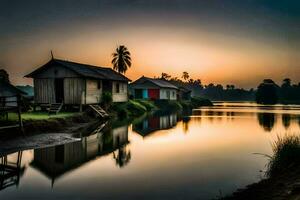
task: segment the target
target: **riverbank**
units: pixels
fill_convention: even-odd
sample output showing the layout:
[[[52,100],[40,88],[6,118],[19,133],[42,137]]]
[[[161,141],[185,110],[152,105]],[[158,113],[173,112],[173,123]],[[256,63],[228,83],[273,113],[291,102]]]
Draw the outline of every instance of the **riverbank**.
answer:
[[[221,199],[230,199],[234,200],[238,199],[254,199],[261,200],[259,199],[269,200],[267,199],[278,200],[285,199],[296,200],[300,199],[300,136],[295,134],[291,134],[293,135],[278,136],[276,141],[272,144],[273,156],[265,155],[269,160],[267,167],[266,176],[267,178],[262,180],[257,183],[252,184],[248,186],[244,189],[240,189],[235,192],[230,196]]]
[[[129,100],[128,102],[124,103],[116,103],[111,107],[110,112],[112,115],[122,119],[127,118],[132,118],[140,116],[144,114],[156,111],[163,111],[176,112],[184,110],[189,110],[203,106],[213,106],[213,104],[210,100],[201,98],[191,98],[191,100],[189,101],[183,101],[161,100],[157,101],[145,100]]]
[[[22,118],[24,129],[24,135],[28,136],[29,135],[34,135],[40,133],[54,133],[61,132],[65,133],[82,132],[88,127],[93,126],[91,125],[99,123],[104,120],[96,118],[90,113],[86,112],[76,113],[62,113],[55,115],[50,115],[46,112],[29,112],[22,114]],[[0,138],[2,139],[11,138],[21,134],[20,133],[17,127],[12,129],[8,129],[0,131]],[[13,114],[9,113],[8,119],[5,123],[10,123],[12,124],[17,123],[17,119],[14,118]]]
[[[300,200],[300,168],[294,168],[274,177],[268,178],[252,184],[243,189],[239,189],[231,195],[220,199],[225,200],[282,200]]]

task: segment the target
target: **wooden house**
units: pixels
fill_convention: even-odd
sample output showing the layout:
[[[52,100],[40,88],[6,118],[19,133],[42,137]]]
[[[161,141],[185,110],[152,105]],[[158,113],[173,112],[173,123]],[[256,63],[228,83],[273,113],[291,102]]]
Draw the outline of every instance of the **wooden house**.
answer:
[[[101,97],[104,92],[110,92],[112,95],[113,102],[124,102],[128,100],[128,96],[127,91],[129,79],[123,75],[109,68],[95,66],[56,59],[51,59],[49,62],[24,77],[33,78],[34,88],[34,100],[36,104],[43,104],[60,103],[72,105],[80,105],[97,104],[101,102]]]
[[[132,94],[135,99],[142,99],[161,100],[177,100],[177,92],[178,88],[174,85],[164,80],[145,77],[144,76],[130,84],[130,89]]]
[[[180,82],[176,81],[169,81],[170,83],[174,85],[178,88],[177,95],[177,99],[180,100],[189,101],[191,100],[191,96],[192,90],[189,89],[187,84],[185,83]]]
[[[22,96],[27,94],[26,93],[20,90],[8,82],[4,81],[0,79],[0,117],[6,116],[6,120],[8,117],[8,112],[14,112],[18,113],[18,117],[19,121],[18,125],[14,125],[2,126],[1,125],[0,130],[8,128],[11,128],[19,126],[22,132],[23,130],[23,125],[21,117],[21,108]]]

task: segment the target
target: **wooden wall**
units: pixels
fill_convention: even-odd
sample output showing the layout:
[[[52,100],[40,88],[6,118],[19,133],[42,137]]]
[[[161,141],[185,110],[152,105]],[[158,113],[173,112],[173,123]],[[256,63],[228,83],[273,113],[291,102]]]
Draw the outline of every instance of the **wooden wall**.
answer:
[[[55,90],[54,79],[48,79],[44,78],[46,79],[34,79],[34,97],[35,103],[55,103]]]
[[[86,82],[86,104],[93,104],[100,103],[102,94],[102,89],[103,85],[101,80],[91,80],[87,79]],[[99,87],[98,89],[98,84],[100,84]]]
[[[124,82],[117,81],[113,81],[112,88],[112,96],[113,102],[124,102],[128,101],[128,84]],[[119,84],[119,92],[117,92],[117,84]]]
[[[64,81],[64,103],[67,104],[85,104],[85,88],[86,90],[85,84],[85,80],[81,78],[65,78]]]

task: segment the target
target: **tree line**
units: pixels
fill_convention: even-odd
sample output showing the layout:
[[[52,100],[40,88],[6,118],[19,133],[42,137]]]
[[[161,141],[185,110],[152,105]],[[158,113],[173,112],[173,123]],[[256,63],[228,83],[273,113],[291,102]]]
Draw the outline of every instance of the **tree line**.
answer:
[[[282,81],[281,85],[277,85],[272,79],[265,79],[258,87],[256,94],[256,101],[259,103],[263,104],[290,103],[300,103],[300,82],[297,84],[293,84],[291,80],[292,79],[286,78]]]
[[[255,94],[254,89],[247,90],[242,88],[238,88],[234,85],[231,84],[224,87],[223,85],[219,84],[210,83],[206,85],[202,84],[201,80],[199,79],[194,79],[190,78],[190,76],[188,72],[183,72],[181,78],[176,77],[172,77],[172,76],[166,73],[162,73],[160,77],[158,77],[158,78],[169,81],[172,83],[176,85],[181,85],[191,90],[193,95],[196,96],[200,96],[204,98],[207,98],[214,101],[251,101],[255,100]]]

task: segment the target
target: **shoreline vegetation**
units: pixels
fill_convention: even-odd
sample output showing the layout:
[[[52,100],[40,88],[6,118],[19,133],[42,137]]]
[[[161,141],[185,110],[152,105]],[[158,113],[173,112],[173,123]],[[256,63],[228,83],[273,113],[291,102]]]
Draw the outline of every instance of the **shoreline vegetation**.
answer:
[[[22,117],[25,131],[25,135],[31,135],[40,133],[61,132],[83,132],[79,129],[84,129],[84,127],[88,127],[92,124],[98,124],[102,122],[106,121],[106,119],[98,118],[91,110],[87,108],[84,112],[62,112],[55,115],[50,115],[46,112],[36,111],[37,112],[30,111],[22,113]],[[114,103],[108,106],[107,108],[110,118],[115,118],[119,120],[130,120],[136,117],[141,116],[145,114],[157,111],[168,112],[178,112],[184,110],[191,110],[191,109],[203,106],[211,106],[214,104],[207,99],[197,98],[192,98],[191,101],[161,101],[139,100],[129,100],[128,102],[120,103]],[[10,125],[16,123],[18,119],[16,114],[12,113],[8,113],[8,119],[5,125]],[[0,137],[12,137],[20,133],[16,131],[11,134],[0,134]]]
[[[259,181],[259,182],[251,184],[247,186],[243,189],[239,189],[232,194],[226,197],[222,197],[218,199],[230,200],[251,199],[264,200],[273,199],[277,200],[285,199],[298,200],[300,193],[300,135],[286,135],[284,136],[278,136],[276,141],[272,145],[273,155],[261,155],[266,156],[269,160],[267,165],[266,178]]]

